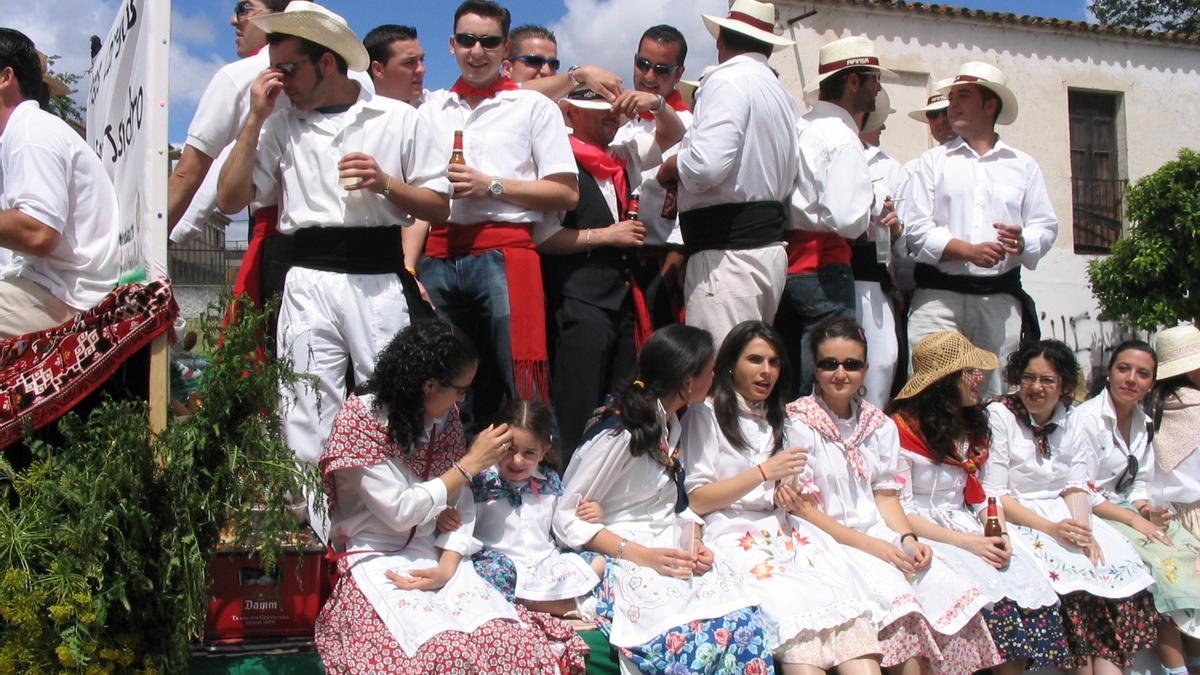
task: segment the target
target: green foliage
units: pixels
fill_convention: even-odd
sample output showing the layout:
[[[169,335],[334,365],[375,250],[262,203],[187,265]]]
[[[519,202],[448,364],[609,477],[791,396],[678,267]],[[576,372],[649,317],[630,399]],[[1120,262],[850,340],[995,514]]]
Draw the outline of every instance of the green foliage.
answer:
[[[279,386],[295,379],[288,363],[261,364],[254,359],[254,337],[265,319],[242,306],[242,320],[229,327],[204,376],[204,404],[192,417],[173,421],[159,436],[151,436],[146,403],[104,401],[84,420],[69,414],[58,426],[65,440],[59,448],[31,442],[32,462],[21,469],[0,461],[0,674],[40,672],[187,672],[189,644],[203,629],[208,585],[208,563],[224,527],[235,542],[255,548],[270,565],[297,525],[289,507],[289,496],[320,489],[315,472],[298,470],[281,436],[277,409]],[[211,306],[201,328],[215,334],[219,311]]]
[[[1109,257],[1091,262],[1089,268],[1090,286],[1100,305],[1102,319],[1119,321],[1133,327],[1145,330],[1200,320],[1200,153],[1184,147],[1176,158],[1134,184],[1127,193],[1127,215],[1134,225],[1129,234],[1114,244]]]
[[[64,120],[75,124],[82,128],[86,122],[86,109],[69,95],[51,96],[47,111],[58,116]],[[47,55],[48,66],[47,75],[55,77],[66,85],[74,92],[78,91],[82,77],[79,73],[56,72],[54,68],[55,62],[59,59],[59,55]]]
[[[1173,31],[1189,33],[1200,33],[1200,0],[1090,0],[1089,9],[1101,23],[1163,31]]]

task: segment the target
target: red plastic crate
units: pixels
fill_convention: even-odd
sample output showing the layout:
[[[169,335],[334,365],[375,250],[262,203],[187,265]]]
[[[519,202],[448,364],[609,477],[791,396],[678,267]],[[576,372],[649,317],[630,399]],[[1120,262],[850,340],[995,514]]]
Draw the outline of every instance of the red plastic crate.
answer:
[[[271,638],[312,637],[317,615],[330,592],[324,549],[313,547],[281,555],[274,573],[267,573],[259,559],[237,552],[217,552],[210,564],[212,583],[210,590],[204,640],[211,643],[226,644]],[[297,569],[301,558],[304,564]]]

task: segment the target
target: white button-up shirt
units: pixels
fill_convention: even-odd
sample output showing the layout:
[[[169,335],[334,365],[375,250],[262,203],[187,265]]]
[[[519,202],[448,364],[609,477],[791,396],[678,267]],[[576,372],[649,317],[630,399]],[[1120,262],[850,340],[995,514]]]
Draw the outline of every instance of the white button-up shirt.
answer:
[[[667,191],[657,182],[657,172],[665,156],[655,141],[656,121],[636,117],[618,129],[610,147],[622,147],[637,151],[630,159],[629,170],[633,191],[639,194],[639,218],[646,226],[645,246],[683,245],[678,225],[678,219],[663,219],[661,215]],[[693,114],[688,111],[675,111],[687,129],[693,124]],[[677,144],[667,150],[668,154],[678,148]]]
[[[1107,387],[1096,396],[1077,406],[1072,413],[1072,423],[1079,427],[1080,436],[1095,456],[1096,465],[1093,471],[1092,483],[1105,497],[1117,503],[1126,501],[1149,500],[1149,483],[1154,475],[1155,461],[1149,442],[1148,424],[1149,419],[1139,406],[1134,406],[1130,428],[1130,443],[1126,442],[1118,431],[1116,413]],[[1123,493],[1117,493],[1116,486],[1121,475],[1127,468],[1130,454],[1138,461],[1137,473],[1130,487]]]
[[[1032,157],[998,139],[994,147],[981,157],[962,138],[930,149],[920,156],[908,186],[907,228],[908,246],[920,263],[935,264],[943,273],[978,276],[996,276],[1010,271],[1020,265],[1033,269],[1054,244],[1058,230],[1058,221],[1049,198],[1041,169]],[[943,261],[942,256],[950,240],[956,239],[975,244],[999,239],[994,223],[1022,225],[1025,249],[1021,256],[1008,255],[993,268],[982,268],[961,260]]]
[[[677,160],[680,183],[679,210],[686,211],[722,204],[767,201],[786,202],[793,189],[797,169],[796,150],[796,105],[767,64],[767,58],[759,54],[740,54],[719,65],[704,78],[696,97],[697,103],[693,123],[681,142]]]
[[[817,101],[797,124],[798,142],[797,151],[798,171],[791,199],[792,211],[791,228],[808,231],[834,233],[851,240],[864,233],[869,225],[874,195],[866,155],[853,118],[843,107],[826,101]]]
[[[260,137],[253,178],[258,204],[281,203],[278,231],[288,234],[305,227],[390,226],[410,223],[412,219],[380,194],[365,190],[349,191],[339,185],[337,165],[346,153],[357,151],[373,156],[384,172],[394,176],[394,180],[447,195],[452,190],[446,176],[446,163],[439,156],[432,137],[422,125],[414,108],[402,102],[374,95],[361,87],[358,99],[346,112],[328,114],[290,109],[273,114],[265,123]]]
[[[1059,426],[1048,436],[1051,457],[1044,457],[1038,452],[1032,430],[1018,420],[1001,401],[986,406],[992,438],[988,457],[980,472],[980,479],[987,495],[997,497],[1011,495],[1019,499],[1037,500],[1055,498],[1068,488],[1087,489],[1094,464],[1092,452],[1080,438],[1074,416],[1060,403],[1049,420]],[[1098,503],[1101,499],[1093,497],[1093,503]]]
[[[450,90],[437,90],[428,93],[419,111],[426,133],[431,134],[437,158],[444,172],[452,152],[454,131],[463,130],[463,152],[466,164],[491,176],[529,181],[540,180],[556,174],[577,175],[577,168],[561,112],[550,99],[537,92],[522,90],[500,91],[474,108]],[[500,198],[451,199],[450,223],[473,224],[485,222],[534,223],[543,219],[544,212],[523,207]]]

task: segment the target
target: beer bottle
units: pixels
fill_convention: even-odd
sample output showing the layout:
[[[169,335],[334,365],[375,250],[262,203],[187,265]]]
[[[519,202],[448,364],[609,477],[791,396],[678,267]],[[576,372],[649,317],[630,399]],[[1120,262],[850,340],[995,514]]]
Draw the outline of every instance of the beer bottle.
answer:
[[[463,130],[456,130],[454,133],[452,153],[448,164],[455,164],[464,165],[466,164],[463,152]]]
[[[988,537],[999,537],[1004,533],[999,519],[997,502],[995,497],[988,497],[987,510],[984,531],[984,535]]]
[[[626,220],[634,221],[638,220],[640,200],[636,194],[630,197],[627,209],[626,216]]]

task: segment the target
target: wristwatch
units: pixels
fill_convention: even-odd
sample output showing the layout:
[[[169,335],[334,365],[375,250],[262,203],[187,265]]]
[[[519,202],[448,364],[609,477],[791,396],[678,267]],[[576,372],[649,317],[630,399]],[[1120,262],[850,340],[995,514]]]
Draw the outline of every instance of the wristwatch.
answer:
[[[501,180],[497,177],[493,177],[488,189],[492,197],[497,198],[503,194],[504,190]]]

